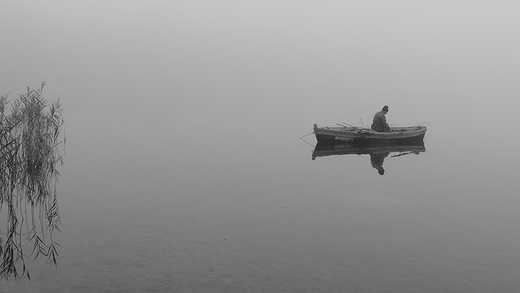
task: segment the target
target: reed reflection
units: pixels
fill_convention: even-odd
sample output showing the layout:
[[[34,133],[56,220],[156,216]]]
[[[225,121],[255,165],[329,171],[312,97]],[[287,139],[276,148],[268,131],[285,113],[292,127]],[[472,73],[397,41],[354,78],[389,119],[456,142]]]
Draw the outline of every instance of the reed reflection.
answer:
[[[0,279],[17,278],[23,277],[30,278],[26,263],[26,258],[36,259],[41,256],[47,257],[48,263],[56,264],[57,252],[57,244],[53,238],[53,231],[59,230],[58,225],[60,221],[57,199],[56,187],[58,174],[56,166],[62,163],[62,158],[57,148],[61,145],[60,131],[63,125],[62,111],[59,101],[50,104],[42,97],[43,83],[40,89],[27,89],[27,93],[21,95],[11,103],[6,95],[0,97],[0,216]],[[11,111],[7,111],[10,105]]]

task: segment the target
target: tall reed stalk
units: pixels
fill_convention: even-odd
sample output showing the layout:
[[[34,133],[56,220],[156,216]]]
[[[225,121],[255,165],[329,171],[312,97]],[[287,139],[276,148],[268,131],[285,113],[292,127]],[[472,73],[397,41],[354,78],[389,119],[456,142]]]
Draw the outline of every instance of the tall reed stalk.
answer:
[[[31,278],[25,260],[30,257],[34,260],[41,256],[47,257],[47,263],[56,264],[57,250],[57,244],[53,238],[53,232],[59,229],[58,225],[60,221],[57,199],[56,186],[59,173],[55,166],[64,163],[58,149],[65,140],[61,141],[60,131],[63,125],[62,110],[59,100],[49,105],[41,94],[46,83],[42,83],[40,88],[36,89],[27,88],[27,92],[11,103],[6,95],[0,97],[0,260],[0,279],[15,278]],[[7,113],[7,106],[11,106],[11,112]]]

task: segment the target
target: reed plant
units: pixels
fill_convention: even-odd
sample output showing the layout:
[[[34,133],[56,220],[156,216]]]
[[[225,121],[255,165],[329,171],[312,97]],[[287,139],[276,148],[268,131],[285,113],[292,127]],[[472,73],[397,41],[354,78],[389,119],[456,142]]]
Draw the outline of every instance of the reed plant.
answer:
[[[60,133],[64,123],[60,101],[49,104],[41,95],[46,83],[42,83],[40,87],[35,89],[27,88],[27,92],[13,101],[8,100],[8,94],[0,97],[0,260],[0,279],[17,278],[31,278],[26,263],[27,259],[35,260],[41,256],[46,257],[48,263],[56,265],[57,249],[57,244],[53,238],[53,232],[59,229],[60,217],[58,207],[56,186],[59,173],[56,166],[63,164],[62,156],[59,151],[65,145],[65,139]]]

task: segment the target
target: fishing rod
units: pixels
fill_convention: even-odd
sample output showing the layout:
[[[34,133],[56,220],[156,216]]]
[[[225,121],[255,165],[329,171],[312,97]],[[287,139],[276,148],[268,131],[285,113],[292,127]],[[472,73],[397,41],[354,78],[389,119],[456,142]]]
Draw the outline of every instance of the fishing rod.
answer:
[[[411,126],[412,127],[419,126],[421,126],[432,123],[430,122],[424,122],[426,123],[422,123]]]

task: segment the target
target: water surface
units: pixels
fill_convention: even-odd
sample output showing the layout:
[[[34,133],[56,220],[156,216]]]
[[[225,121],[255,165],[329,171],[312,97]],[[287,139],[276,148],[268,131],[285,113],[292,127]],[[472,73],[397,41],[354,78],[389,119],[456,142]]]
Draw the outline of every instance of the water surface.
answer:
[[[106,154],[81,152],[70,137],[67,148],[68,164],[64,166],[60,183],[60,198],[63,232],[58,235],[61,250],[57,269],[31,264],[32,281],[2,283],[4,292],[176,292],[315,292],[398,291],[449,292],[513,290],[518,288],[520,234],[518,230],[517,196],[518,184],[509,172],[507,151],[490,154],[491,145],[473,143],[475,149],[442,148],[444,135],[433,124],[426,137],[426,153],[385,158],[385,175],[381,176],[371,167],[369,155],[352,155],[311,158],[313,148],[297,137],[311,128],[311,124],[284,128],[281,120],[262,132],[262,127],[239,126],[232,129],[219,129],[210,140],[200,139],[203,135],[184,128],[175,134],[182,138],[176,144],[151,147],[158,149],[149,153],[144,145],[121,144],[123,154],[112,152]],[[240,134],[241,140],[228,139],[230,134]]]

